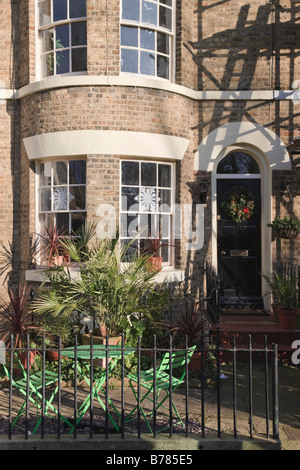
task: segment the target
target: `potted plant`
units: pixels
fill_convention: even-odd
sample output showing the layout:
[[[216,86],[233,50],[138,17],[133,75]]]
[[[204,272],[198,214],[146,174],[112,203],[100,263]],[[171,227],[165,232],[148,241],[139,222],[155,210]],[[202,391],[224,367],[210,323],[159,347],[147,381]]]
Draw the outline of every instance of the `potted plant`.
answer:
[[[62,229],[58,229],[56,226],[52,225],[45,228],[45,234],[38,234],[42,241],[42,245],[40,249],[41,254],[45,256],[47,260],[49,266],[59,266],[63,264],[64,259],[65,249],[62,243],[66,241],[67,237],[65,231]]]
[[[110,337],[117,337],[126,331],[135,318],[151,316],[153,312],[165,309],[164,298],[155,294],[155,273],[148,270],[146,256],[136,256],[128,263],[122,263],[122,259],[127,259],[124,252],[128,250],[128,246],[124,247],[120,246],[117,239],[103,239],[89,254],[88,258],[82,263],[80,254],[75,248],[72,254],[73,260],[79,263],[80,271],[80,277],[73,279],[68,269],[62,270],[47,270],[46,279],[39,292],[39,298],[35,300],[33,308],[35,312],[42,314],[46,311],[53,316],[63,316],[69,319],[73,317],[75,311],[88,317],[96,322],[100,326],[106,326],[106,334]],[[49,280],[51,288],[47,288]]]
[[[41,319],[39,323],[41,330],[45,336],[45,343],[47,347],[47,355],[50,362],[59,361],[59,352],[58,348],[59,344],[58,339],[61,338],[61,347],[64,348],[70,339],[72,331],[72,325],[69,319],[62,316],[55,317],[48,312],[44,312]]]
[[[300,313],[300,309],[297,307],[296,302],[298,290],[296,286],[296,279],[293,277],[287,277],[275,271],[271,274],[263,274],[263,276],[270,288],[270,290],[273,296],[273,309],[278,318],[280,323],[283,328],[292,329],[296,327],[298,317]]]
[[[39,330],[38,325],[33,324],[32,315],[28,301],[30,295],[31,287],[26,285],[26,284],[19,284],[15,292],[10,288],[8,291],[9,302],[2,295],[0,298],[0,317],[1,321],[0,332],[0,338],[6,345],[8,347],[16,348],[18,357],[23,366],[27,368],[27,352],[24,344],[28,335]],[[30,351],[29,354],[30,368],[36,354],[36,351]],[[13,337],[13,344],[11,344],[11,337]]]
[[[266,225],[271,228],[272,228],[277,236],[284,239],[291,239],[297,237],[300,231],[300,220],[296,217],[294,216],[290,218],[289,219],[286,215],[284,218],[276,217],[273,221],[273,222]]]
[[[167,327],[168,334],[172,334],[174,340],[178,343],[178,347],[185,349],[187,343],[188,347],[191,347],[195,345],[204,345],[204,341],[205,335],[208,329],[208,323],[203,313],[200,303],[193,300],[185,300],[178,316],[175,321],[170,324],[161,324]],[[204,365],[206,355],[202,348],[195,351],[189,363],[189,370],[196,371],[201,369],[202,361]]]
[[[144,241],[144,246],[142,251],[145,255],[149,257],[148,260],[148,264],[152,270],[156,271],[160,271],[162,268],[162,263],[163,257],[161,256],[162,252],[162,248],[166,246],[170,246],[170,244],[167,240],[163,240],[162,231],[160,231],[158,235],[153,237],[149,235]]]

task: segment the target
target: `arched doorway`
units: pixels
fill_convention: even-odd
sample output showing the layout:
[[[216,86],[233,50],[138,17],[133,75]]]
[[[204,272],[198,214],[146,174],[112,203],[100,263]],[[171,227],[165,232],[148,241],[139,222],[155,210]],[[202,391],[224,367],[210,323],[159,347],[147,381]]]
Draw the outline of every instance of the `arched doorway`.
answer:
[[[262,199],[261,170],[258,163],[254,157],[243,151],[234,150],[228,152],[220,159],[216,169],[216,187],[217,197],[216,201],[217,211],[217,270],[221,281],[220,304],[223,309],[238,309],[244,311],[251,309],[263,309],[262,284],[260,274],[262,270],[262,239],[261,235],[262,227]]]

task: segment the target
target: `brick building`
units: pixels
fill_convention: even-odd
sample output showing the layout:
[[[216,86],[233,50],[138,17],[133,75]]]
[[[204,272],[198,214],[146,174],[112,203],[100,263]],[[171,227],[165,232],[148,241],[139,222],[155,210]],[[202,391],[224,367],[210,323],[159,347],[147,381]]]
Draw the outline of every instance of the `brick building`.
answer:
[[[300,110],[297,100],[300,44],[299,24],[300,2],[293,0],[188,0],[0,0],[0,42],[2,55],[0,66],[0,241],[6,246],[11,242],[13,249],[13,281],[38,279],[38,269],[30,269],[30,244],[48,223],[54,222],[73,231],[87,218],[97,224],[97,236],[102,237],[115,220],[120,226],[122,244],[131,239],[137,226],[148,226],[153,232],[163,227],[163,236],[173,244],[164,250],[164,265],[160,277],[190,280],[196,291],[202,284],[204,267],[207,261],[221,274],[225,296],[238,296],[256,300],[265,296],[266,288],[258,273],[268,271],[281,260],[299,262],[299,240],[275,239],[267,225],[277,215],[297,215],[299,211],[299,155],[297,141],[299,136]],[[255,205],[249,219],[241,223],[233,223],[224,213],[222,204],[230,200],[232,191],[241,195],[244,191]],[[139,250],[143,243],[143,238],[136,243]]]

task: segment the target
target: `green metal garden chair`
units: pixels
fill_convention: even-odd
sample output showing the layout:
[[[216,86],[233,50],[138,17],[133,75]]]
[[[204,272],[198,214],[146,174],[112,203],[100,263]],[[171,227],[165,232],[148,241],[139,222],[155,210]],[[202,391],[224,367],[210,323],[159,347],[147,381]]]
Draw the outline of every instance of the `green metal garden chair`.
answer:
[[[173,351],[170,361],[170,352],[165,353],[159,365],[155,370],[153,368],[140,372],[140,377],[136,374],[128,374],[130,386],[135,397],[139,404],[134,407],[130,414],[126,417],[125,422],[132,421],[132,416],[139,407],[148,428],[153,435],[153,432],[150,423],[154,413],[161,407],[168,409],[164,404],[167,399],[170,399],[172,393],[185,381],[186,369],[196,347],[196,346],[189,348],[186,355],[185,351]],[[183,422],[172,398],[172,407],[178,420],[174,425],[180,424],[184,427]],[[147,399],[153,403],[153,408],[151,412],[146,413],[142,405]],[[169,373],[172,367],[172,372],[176,369],[182,368],[181,374],[179,370],[178,378]],[[144,388],[147,392],[139,398],[138,390],[136,392],[136,384],[139,389]],[[164,396],[161,400],[161,392],[165,392]],[[167,428],[157,431],[161,432]]]
[[[44,378],[41,370],[33,374],[28,375],[25,369],[17,357],[19,368],[22,373],[23,377],[16,379],[12,378],[12,386],[16,388],[25,398],[25,400],[12,423],[12,429],[15,427],[17,422],[21,415],[25,413],[26,410],[27,396],[29,401],[35,405],[37,416],[37,422],[32,434],[35,435],[42,421],[42,413],[39,417],[39,412],[43,411],[42,404],[44,400],[44,415],[50,417],[48,410],[51,410],[58,415],[58,411],[52,404],[54,398],[58,390],[58,374],[55,372],[44,370]],[[49,396],[47,397],[42,395],[41,391],[43,387],[43,380],[44,382],[45,388],[49,386],[54,386]],[[73,425],[64,417],[60,414],[61,419],[70,427]],[[4,363],[3,366],[7,376],[10,380],[10,372]]]

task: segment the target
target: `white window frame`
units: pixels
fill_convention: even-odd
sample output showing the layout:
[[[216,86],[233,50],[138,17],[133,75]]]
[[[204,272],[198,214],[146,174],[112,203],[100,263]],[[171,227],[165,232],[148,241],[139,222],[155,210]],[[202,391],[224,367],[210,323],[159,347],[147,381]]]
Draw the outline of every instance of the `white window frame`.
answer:
[[[69,158],[63,158],[40,160],[36,162],[37,167],[36,176],[36,223],[37,233],[43,233],[43,224],[40,217],[44,214],[56,214],[57,212],[66,214],[75,213],[83,214],[87,215],[87,202],[86,198],[87,194],[87,181],[85,181],[85,184],[70,184],[69,177],[69,170],[68,173],[67,184],[59,185],[54,185],[53,174],[53,167],[55,163],[60,162],[64,162],[69,164],[70,161],[80,160],[81,161],[87,161],[83,156],[77,157],[70,156]],[[85,188],[85,208],[81,210],[70,210],[69,208],[66,210],[55,211],[53,207],[53,188],[57,186],[67,186],[68,190],[68,203],[69,201],[69,187],[84,186]],[[51,188],[51,210],[47,211],[41,211],[41,189],[45,188]],[[41,165],[47,163],[51,163],[51,185],[40,185],[41,172]],[[71,236],[71,227],[70,216],[69,219],[69,229]],[[54,223],[55,221],[55,215],[54,217]]]
[[[53,53],[53,61],[55,64],[56,51],[58,50],[54,48],[52,51],[43,52],[43,45],[42,32],[46,30],[50,30],[58,26],[67,24],[70,25],[77,22],[85,22],[87,25],[87,16],[82,17],[70,18],[69,15],[69,0],[67,0],[67,18],[63,20],[53,21],[53,4],[52,0],[50,0],[51,10],[51,16],[50,23],[44,25],[40,25],[39,10],[39,4],[44,0],[36,0],[36,34],[37,40],[36,55],[38,59],[36,62],[36,73],[38,79],[45,79],[49,77],[56,76],[83,75],[87,75],[87,70],[72,72],[71,68],[72,64],[72,49],[86,48],[87,52],[87,44],[72,46],[71,41],[71,26],[69,29],[69,46],[60,50],[69,50],[69,72],[61,74],[57,74],[55,69],[52,75],[43,75],[43,56],[46,56],[48,54]],[[55,45],[56,41],[54,36],[53,42]]]
[[[175,204],[175,163],[162,160],[149,160],[141,159],[128,158],[124,159],[120,159],[120,195],[119,208],[120,206],[119,215],[120,237],[120,243],[123,240],[130,240],[133,238],[122,236],[122,214],[135,215],[137,213],[139,225],[140,223],[140,215],[152,215],[156,216],[156,220],[159,215],[164,215],[169,216],[169,237],[163,237],[164,241],[168,239],[170,245],[168,246],[169,254],[169,260],[162,263],[163,268],[170,268],[174,266],[174,240],[175,226],[174,228],[175,220],[174,210]],[[122,187],[135,187],[139,188],[139,192],[142,187],[141,182],[141,163],[152,163],[156,164],[157,179],[157,183],[155,187],[156,190],[163,189],[169,189],[158,185],[158,168],[160,164],[170,166],[171,172],[171,184],[170,189],[171,193],[170,202],[170,211],[160,211],[158,207],[156,211],[127,210],[123,210],[122,205]],[[139,186],[122,184],[122,162],[132,162],[139,163]],[[143,232],[140,238],[145,238],[149,235]],[[140,249],[139,238],[137,238],[138,242],[138,250]]]
[[[137,21],[122,19],[122,8],[123,0],[121,0],[120,5],[120,74],[150,78],[158,80],[165,80],[170,82],[174,82],[175,76],[175,51],[176,47],[175,42],[176,18],[176,0],[172,0],[172,6],[167,8],[171,9],[172,26],[171,31],[166,28],[152,25],[148,23],[143,23],[141,18],[142,12],[142,2],[145,0],[140,0],[140,19]],[[160,33],[166,34],[169,38],[169,54],[164,54],[159,52],[159,55],[165,56],[169,58],[169,78],[166,78],[157,76],[157,64],[155,60],[155,75],[148,75],[140,73],[140,51],[151,52],[151,51],[140,47],[140,29],[145,29]],[[122,71],[122,48],[126,49],[138,51],[138,73]],[[138,47],[122,46],[121,41],[121,30],[122,26],[134,27],[138,29],[138,34],[139,42]],[[159,0],[146,0],[148,1],[159,6]],[[157,41],[155,41],[155,49],[154,53],[157,54]]]

